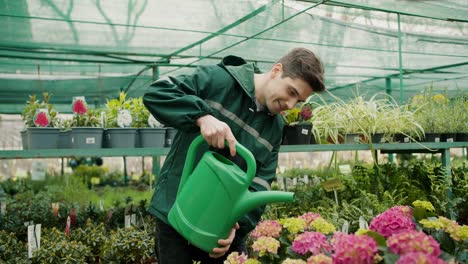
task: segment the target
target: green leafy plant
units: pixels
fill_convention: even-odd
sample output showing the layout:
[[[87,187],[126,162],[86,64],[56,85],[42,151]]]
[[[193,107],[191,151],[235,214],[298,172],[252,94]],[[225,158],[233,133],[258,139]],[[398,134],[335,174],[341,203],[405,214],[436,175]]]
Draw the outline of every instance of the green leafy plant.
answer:
[[[106,263],[144,263],[152,257],[154,252],[154,240],[150,234],[144,230],[140,230],[134,227],[128,227],[123,229],[120,228],[116,230],[111,231],[109,239],[105,243],[103,247],[103,258]]]
[[[32,263],[50,263],[59,264],[66,263],[70,264],[75,263],[86,263],[92,256],[91,250],[88,246],[84,245],[80,242],[72,240],[65,236],[65,234],[55,228],[50,229],[42,229],[43,235],[41,239],[41,247],[33,253]]]
[[[14,233],[8,233],[2,229],[0,232],[0,241],[3,241],[0,245],[0,262],[4,263],[27,263],[26,258],[27,260],[27,250],[26,243],[22,242],[23,241],[18,240]]]
[[[426,133],[464,133],[468,132],[468,126],[466,121],[468,117],[468,100],[464,94],[459,94],[453,98],[448,97],[447,93],[435,93],[432,86],[428,87],[421,93],[416,95],[412,98],[411,105],[412,108],[419,108],[416,112],[416,119],[422,126]]]

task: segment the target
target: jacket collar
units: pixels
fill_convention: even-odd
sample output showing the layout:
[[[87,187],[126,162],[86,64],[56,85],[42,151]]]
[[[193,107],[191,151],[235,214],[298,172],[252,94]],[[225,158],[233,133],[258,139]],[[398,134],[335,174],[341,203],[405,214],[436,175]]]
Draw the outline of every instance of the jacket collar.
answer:
[[[254,73],[260,73],[259,69],[252,63],[247,63],[243,58],[231,55],[223,58],[220,65],[228,71],[239,84],[248,95],[254,100],[255,96]]]

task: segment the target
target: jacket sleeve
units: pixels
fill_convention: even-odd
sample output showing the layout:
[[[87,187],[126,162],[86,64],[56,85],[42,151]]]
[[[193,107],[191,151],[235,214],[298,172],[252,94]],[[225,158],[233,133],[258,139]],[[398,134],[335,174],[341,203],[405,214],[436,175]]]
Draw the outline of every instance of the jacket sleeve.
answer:
[[[195,122],[200,117],[208,114],[212,114],[212,110],[203,100],[206,96],[212,81],[212,67],[198,67],[192,75],[183,75],[175,77],[166,77],[158,80],[153,83],[143,97],[143,103],[149,111],[158,121],[167,126],[173,127],[186,132],[194,132],[199,130]]]

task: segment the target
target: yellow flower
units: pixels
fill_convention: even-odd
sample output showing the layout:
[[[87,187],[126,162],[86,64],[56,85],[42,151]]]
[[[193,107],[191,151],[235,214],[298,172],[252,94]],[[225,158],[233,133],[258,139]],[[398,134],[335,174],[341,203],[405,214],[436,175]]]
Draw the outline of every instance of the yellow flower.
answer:
[[[463,241],[467,239],[468,239],[468,226],[464,225],[460,226],[457,226],[450,234],[450,235],[454,240],[459,241]]]
[[[411,104],[413,105],[417,105],[416,106],[421,104],[423,103],[425,99],[423,95],[419,94],[420,95],[415,95],[412,100]]]
[[[261,262],[255,259],[247,259],[247,261],[243,263],[246,264],[261,264]]]
[[[355,235],[362,235],[366,234],[368,230],[367,229],[359,228],[355,233]]]
[[[419,221],[419,223],[425,228],[439,229],[443,229],[445,225],[439,220],[435,220],[424,219]]]
[[[311,222],[310,227],[312,227],[312,229],[318,232],[322,233],[326,235],[332,233],[337,230],[336,229],[334,225],[330,223],[329,223],[324,219],[320,217]]]
[[[307,259],[307,264],[332,264],[332,258],[325,255],[326,254],[321,253],[320,254],[312,256]]]
[[[306,222],[304,219],[298,218],[285,218],[287,219],[282,219],[279,221],[281,225],[285,228],[292,234],[296,234],[300,232],[304,231],[304,230],[306,226]]]
[[[440,94],[437,94],[433,96],[432,99],[434,101],[438,103],[444,103],[448,100],[447,99],[444,95]]]
[[[259,254],[260,257],[265,255],[268,253],[277,254],[278,250],[280,246],[280,242],[274,238],[270,237],[268,237],[262,236],[264,237],[259,237],[252,245],[252,249]]]
[[[288,258],[286,259],[281,263],[284,264],[306,264],[306,262],[300,259],[292,259]]]
[[[412,204],[414,207],[426,209],[428,211],[435,211],[435,209],[433,205],[428,201],[415,200]]]

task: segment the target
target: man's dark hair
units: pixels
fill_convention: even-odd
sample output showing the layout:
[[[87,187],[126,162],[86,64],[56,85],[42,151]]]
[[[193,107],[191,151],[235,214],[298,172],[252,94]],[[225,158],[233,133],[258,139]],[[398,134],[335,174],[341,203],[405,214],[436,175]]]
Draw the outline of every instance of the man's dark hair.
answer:
[[[278,62],[282,64],[283,73],[282,74],[282,78],[289,77],[293,79],[299,78],[303,80],[309,84],[312,88],[314,92],[321,92],[325,90],[324,79],[324,68],[321,62],[317,56],[311,51],[307,49],[303,48],[295,48],[282,57]]]

